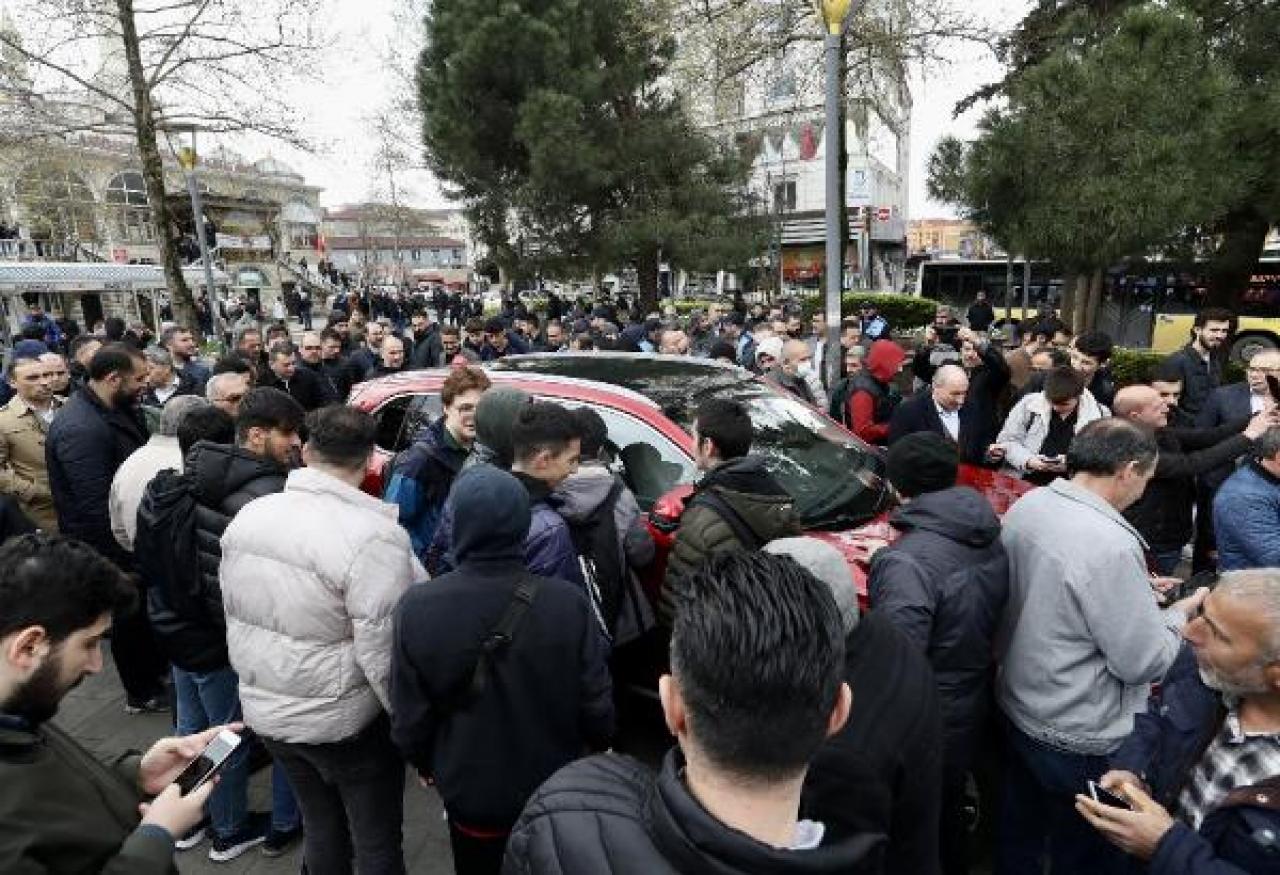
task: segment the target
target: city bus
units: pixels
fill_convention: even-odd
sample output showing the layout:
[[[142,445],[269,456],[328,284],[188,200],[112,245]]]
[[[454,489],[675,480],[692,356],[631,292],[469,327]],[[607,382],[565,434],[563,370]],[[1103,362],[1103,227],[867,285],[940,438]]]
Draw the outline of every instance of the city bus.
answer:
[[[1166,261],[1150,260],[1108,270],[1099,327],[1111,333],[1121,345],[1151,348],[1160,352],[1171,352],[1188,342],[1194,316],[1207,299],[1207,280],[1202,265],[1190,266]],[[1031,261],[1031,279],[1025,301],[1023,294],[1024,261],[943,259],[920,262],[913,293],[953,307],[961,316],[980,290],[985,290],[996,313],[998,327],[1006,328],[1009,322],[1031,317],[1041,307],[1058,308],[1063,290],[1062,272],[1048,262]],[[1231,356],[1243,361],[1260,349],[1280,349],[1280,252],[1270,250],[1260,258],[1237,312],[1239,320]],[[1012,266],[1012,284],[1008,281]]]

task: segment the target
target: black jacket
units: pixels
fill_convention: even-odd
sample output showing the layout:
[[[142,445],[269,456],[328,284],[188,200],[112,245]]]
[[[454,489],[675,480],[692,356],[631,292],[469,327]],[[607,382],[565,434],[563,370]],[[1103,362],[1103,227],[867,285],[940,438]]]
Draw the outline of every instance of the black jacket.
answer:
[[[103,405],[91,388],[87,387],[73,394],[54,419],[46,438],[46,457],[52,495],[57,513],[60,533],[83,541],[127,571],[132,569],[132,556],[119,546],[112,533],[108,504],[111,482],[117,470],[132,453],[147,441],[147,433],[135,409],[112,410]]]
[[[863,618],[847,639],[845,679],[854,691],[855,704],[844,728],[821,748],[810,766],[802,796],[802,815],[824,823],[834,842],[853,836],[881,833],[890,837],[882,870],[885,875],[935,875],[940,871],[939,848],[942,772],[941,721],[936,682],[925,656],[887,617],[875,611]]]
[[[1181,375],[1183,386],[1179,407],[1190,416],[1196,416],[1214,389],[1221,385],[1222,377],[1222,363],[1217,357],[1211,357],[1207,363],[1189,342],[1188,344],[1166,358],[1166,362],[1175,367]]]
[[[992,305],[988,302],[976,302],[967,309],[966,318],[970,328],[975,331],[986,332],[995,320],[995,314]]]
[[[468,705],[457,704],[458,692],[467,688],[482,642],[490,635],[506,611],[521,580],[531,577],[524,567],[523,544],[528,517],[520,518],[520,531],[502,532],[514,514],[496,505],[490,514],[464,513],[453,523],[459,568],[407,592],[395,611],[391,677],[392,737],[402,753],[420,774],[433,776],[448,814],[457,823],[480,829],[509,830],[537,786],[588,749],[605,749],[612,737],[614,716],[606,642],[583,589],[560,579],[538,578],[540,588],[508,647],[496,657],[483,693]],[[473,476],[467,488],[486,491],[483,500],[496,493]]]
[[[260,378],[259,385],[278,389],[290,395],[306,411],[311,411],[331,403],[331,394],[320,377],[309,368],[302,365],[296,365],[293,377],[287,382],[270,370],[266,371]]]
[[[1240,420],[1247,420],[1253,415],[1252,394],[1247,383],[1236,383],[1214,389],[1193,420],[1198,428],[1214,428]],[[1202,493],[1199,499],[1211,502],[1211,497],[1221,485],[1237,469],[1233,459],[1203,474],[1201,478]]]
[[[353,385],[359,381],[360,375],[356,374],[353,367],[348,359],[343,356],[335,360],[326,360],[321,363],[321,371],[330,392],[340,401],[345,401]]]
[[[305,371],[312,375],[318,380],[325,399],[324,404],[339,403],[344,402],[346,398],[345,389],[340,388],[339,384],[331,380],[329,372],[323,361],[314,365],[308,363],[300,359],[297,363],[297,369],[298,373]]]
[[[829,831],[819,847],[805,852],[775,849],[719,822],[692,796],[682,776],[684,761],[677,749],[669,752],[658,775],[636,760],[613,753],[581,760],[561,770],[539,789],[523,813],[509,841],[503,875],[765,875],[800,875],[804,873],[835,873],[855,875],[878,872],[884,836],[870,833],[834,840]]]
[[[443,346],[438,326],[433,325],[421,336],[415,334],[410,336],[411,345],[406,359],[410,368],[420,369],[435,367],[437,362],[443,354]]]
[[[1194,532],[1192,511],[1196,500],[1196,477],[1229,465],[1236,458],[1248,452],[1254,443],[1241,433],[1250,420],[1243,419],[1213,428],[1165,428],[1155,431],[1159,455],[1154,475],[1140,499],[1124,511],[1124,516],[1154,550],[1173,550],[1189,542]]]
[[[972,488],[960,486],[918,496],[892,516],[890,524],[904,534],[897,542],[877,553],[872,561],[868,587],[873,613],[886,616],[927,656],[936,674],[942,710],[948,762],[967,769],[984,726],[993,672],[993,641],[1009,592],[1009,564],[1000,539],[1001,525],[987,499]]]
[[[166,400],[187,395],[203,396],[204,390],[198,379],[189,371],[185,369],[175,369],[175,374],[178,379],[178,386],[176,392]],[[162,403],[153,389],[148,389],[141,398],[141,402],[144,406],[163,407],[166,402]]]
[[[198,512],[193,475],[166,470],[157,474],[145,489],[138,508],[135,547],[139,573],[146,592],[148,614],[157,642],[165,656],[181,670],[204,673],[227,667],[229,663],[220,590],[201,569],[196,522]]]
[[[202,576],[201,590],[207,603],[220,607],[216,617],[209,617],[210,621],[225,626],[225,618],[221,612],[221,597],[219,571],[222,556],[220,538],[231,521],[242,508],[254,499],[283,491],[288,471],[272,460],[259,456],[239,447],[200,442],[192,448],[186,460],[186,474],[193,478],[197,505],[195,522],[199,568]]]

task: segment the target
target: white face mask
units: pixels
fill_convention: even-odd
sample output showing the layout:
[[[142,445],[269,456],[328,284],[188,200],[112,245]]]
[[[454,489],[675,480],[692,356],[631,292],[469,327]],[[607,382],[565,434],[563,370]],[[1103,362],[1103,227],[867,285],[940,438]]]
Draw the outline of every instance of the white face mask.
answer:
[[[814,371],[813,366],[811,362],[806,361],[799,364],[797,370],[797,374],[801,377],[808,377],[812,375]]]

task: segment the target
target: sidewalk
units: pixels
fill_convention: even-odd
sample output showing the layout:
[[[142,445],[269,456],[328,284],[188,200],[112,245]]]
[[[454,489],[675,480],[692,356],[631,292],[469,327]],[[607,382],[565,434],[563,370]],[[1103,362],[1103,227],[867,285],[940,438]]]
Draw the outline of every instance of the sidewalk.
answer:
[[[101,674],[89,678],[63,701],[55,722],[104,759],[129,749],[144,750],[157,739],[170,733],[170,717],[166,714],[129,716],[123,712],[123,694],[110,655],[105,653],[104,668]],[[450,875],[453,871],[446,828],[438,796],[420,787],[414,775],[406,777],[404,847],[407,872],[411,875]],[[225,873],[229,875],[279,875],[300,872],[301,849],[274,860],[265,858],[256,848],[232,863],[216,864],[207,859],[208,842],[196,849],[177,855],[181,873]],[[250,787],[251,809],[269,810],[269,768],[254,774]]]

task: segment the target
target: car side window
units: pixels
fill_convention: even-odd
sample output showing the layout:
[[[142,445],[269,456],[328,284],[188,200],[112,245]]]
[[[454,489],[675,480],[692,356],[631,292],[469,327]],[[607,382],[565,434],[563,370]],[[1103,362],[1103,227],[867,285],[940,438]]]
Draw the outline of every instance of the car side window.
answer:
[[[641,509],[647,512],[659,498],[679,484],[692,483],[696,476],[696,468],[687,455],[667,438],[647,423],[626,413],[602,406],[593,406],[606,423],[610,441],[616,453],[616,470],[621,473],[634,494]]]
[[[380,448],[393,453],[399,453],[410,445],[420,429],[434,421],[443,414],[443,406],[438,393],[401,396],[391,399],[374,413],[378,425],[376,443]]]

